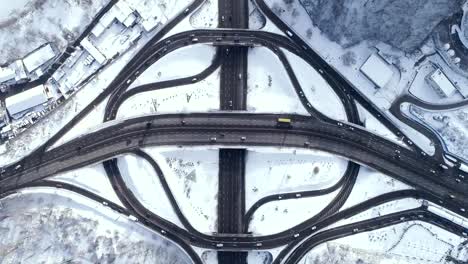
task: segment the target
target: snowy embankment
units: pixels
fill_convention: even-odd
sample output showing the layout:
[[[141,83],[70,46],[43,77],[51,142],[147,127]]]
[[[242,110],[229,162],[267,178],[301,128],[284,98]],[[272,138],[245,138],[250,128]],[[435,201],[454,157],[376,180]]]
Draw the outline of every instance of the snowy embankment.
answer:
[[[299,263],[301,264],[324,263],[394,263],[402,264],[453,263],[445,259],[447,256],[451,256],[455,259],[466,261],[468,256],[466,246],[461,245],[466,239],[448,232],[438,227],[422,222],[412,221],[391,226],[342,238],[321,244],[309,252]]]
[[[1,200],[0,227],[2,238],[0,242],[0,263],[24,263],[28,264],[43,263],[67,263],[71,262],[88,263],[175,263],[179,264],[191,262],[190,258],[177,245],[131,220],[126,216],[116,213],[107,207],[74,193],[53,188],[33,188],[8,197]]]
[[[108,179],[105,171],[102,164],[97,164],[91,166],[85,167],[67,172],[59,174],[54,176],[47,179],[50,180],[71,184],[92,192],[117,204],[122,205],[119,199],[116,195]]]
[[[4,2],[0,12],[0,65],[23,57],[44,43],[50,42],[54,44],[60,52],[64,51],[66,47],[76,39],[92,20],[95,15],[110,1],[108,0],[82,1],[55,1],[51,0],[39,1],[29,1],[20,0],[14,1]],[[73,14],[72,16],[61,14]]]

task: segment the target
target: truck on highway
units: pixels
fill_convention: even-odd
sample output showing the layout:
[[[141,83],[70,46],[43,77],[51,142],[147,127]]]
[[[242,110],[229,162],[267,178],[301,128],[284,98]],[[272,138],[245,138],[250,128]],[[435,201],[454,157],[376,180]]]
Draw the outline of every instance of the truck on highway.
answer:
[[[287,129],[292,128],[292,122],[290,118],[278,118],[277,121],[276,127],[279,128],[283,128]]]

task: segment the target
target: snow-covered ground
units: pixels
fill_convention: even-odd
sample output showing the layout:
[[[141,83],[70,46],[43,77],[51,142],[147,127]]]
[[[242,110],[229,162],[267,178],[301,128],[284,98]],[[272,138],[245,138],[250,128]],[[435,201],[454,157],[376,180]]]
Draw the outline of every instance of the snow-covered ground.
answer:
[[[2,238],[0,242],[0,263],[24,263],[28,264],[43,263],[186,263],[191,263],[190,258],[176,245],[157,234],[102,205],[79,195],[66,191],[49,188],[33,188],[11,196],[1,200],[0,227]]]
[[[318,214],[323,209],[335,198],[339,190],[338,190],[329,194],[321,196],[288,200],[275,201],[265,204],[256,210],[249,225],[249,231],[256,235],[268,235],[287,230]]]
[[[44,43],[51,42],[62,52],[68,44],[72,42],[77,38],[103,6],[107,4],[110,0],[80,1],[55,1],[51,0],[39,1],[21,1],[10,1],[8,4],[4,2],[1,9],[0,32],[0,64],[6,63],[24,56]],[[74,14],[68,16],[61,14]]]
[[[343,104],[337,95],[330,86],[315,69],[302,59],[289,51],[282,49],[291,65],[308,100],[316,110],[332,119],[346,121],[347,119],[346,113]]]
[[[249,8],[249,29],[257,29],[255,30],[261,29],[265,26],[266,22],[266,19],[264,15],[260,12],[258,8],[253,2],[253,0],[249,0],[249,4],[248,2]]]
[[[198,74],[211,65],[217,49],[212,46],[203,44],[197,44],[191,46],[183,47],[172,52],[161,58],[155,63],[148,68],[130,85],[129,89],[146,84],[182,78],[192,76]]]
[[[368,232],[358,234],[339,239],[319,245],[308,253],[299,263],[303,264],[322,263],[372,263],[401,264],[426,264],[430,263],[437,264],[454,262],[446,260],[447,255],[462,261],[467,261],[466,246],[461,245],[465,239],[444,230],[440,228],[426,223],[412,221]]]
[[[417,119],[421,122],[424,123],[434,129],[442,138],[446,146],[450,152],[468,161],[468,108],[464,108],[450,111],[434,111],[423,109],[412,104],[409,108],[412,117]]]
[[[245,189],[246,201],[246,209],[250,208],[253,204],[263,197],[274,194],[289,192],[307,191],[323,189],[332,186],[342,178],[347,167],[347,161],[338,157],[319,151],[270,148],[252,148],[247,152],[246,161]]]
[[[397,136],[393,133],[386,127],[376,118],[363,107],[359,104],[357,104],[360,117],[360,119],[366,129],[370,131],[387,139],[403,146],[407,147],[405,143]]]
[[[343,206],[342,209],[348,208],[352,206],[382,194],[394,191],[407,189],[411,189],[413,188],[407,185],[388,176],[374,170],[361,166],[356,182],[352,191],[346,202]]]
[[[90,191],[117,204],[122,205],[120,201],[114,191],[108,179],[102,164],[98,164],[86,167],[59,174],[48,179],[55,181],[67,183],[77,186]]]
[[[190,20],[190,24],[195,28],[214,28],[218,27],[218,0],[206,0],[198,10],[197,10],[191,15]]]
[[[171,113],[211,111],[219,109],[219,84],[220,78],[218,69],[205,79],[196,83],[183,86],[170,87],[165,89],[146,92],[137,94],[127,99],[121,106],[118,111],[117,118],[127,118],[145,114],[158,113]]]
[[[249,50],[248,59],[248,79],[247,83],[248,87],[247,98],[247,110],[251,112],[293,113],[309,115],[302,105],[296,93],[282,64],[278,58],[273,52],[266,48],[254,48]]]
[[[118,166],[125,183],[142,205],[157,215],[181,227],[183,227],[179,219],[171,205],[167,196],[156,173],[148,162],[142,159],[132,155],[127,155],[118,158]]]
[[[153,147],[144,149],[158,163],[181,210],[194,228],[201,232],[210,233],[217,231],[217,205],[218,183],[218,172],[219,160],[218,149],[194,148]]]

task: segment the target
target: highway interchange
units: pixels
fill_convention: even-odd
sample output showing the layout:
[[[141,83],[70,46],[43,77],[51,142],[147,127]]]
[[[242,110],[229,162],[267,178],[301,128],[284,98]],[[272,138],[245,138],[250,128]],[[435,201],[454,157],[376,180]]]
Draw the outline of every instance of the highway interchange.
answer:
[[[190,6],[162,28],[123,69],[109,86],[95,100],[41,147],[17,163],[3,168],[0,177],[0,195],[6,196],[24,188],[43,186],[68,189],[104,204],[122,214],[134,216],[142,224],[177,243],[188,253],[195,263],[203,262],[190,246],[219,250],[220,263],[246,263],[245,251],[274,248],[286,245],[274,263],[296,263],[314,246],[330,240],[411,220],[428,222],[460,235],[466,235],[467,229],[430,212],[423,207],[384,216],[323,231],[329,225],[384,203],[404,198],[425,199],[466,217],[468,205],[466,174],[455,165],[445,164],[443,148],[436,148],[436,155],[430,156],[413,144],[403,132],[355,87],[330,66],[268,8],[263,0],[254,1],[262,12],[286,35],[248,29],[248,1],[219,0],[219,28],[191,30],[166,37],[165,35],[181,21],[202,6],[204,0],[195,0]],[[245,147],[278,146],[306,149],[316,149],[335,154],[350,160],[347,170],[337,184],[327,189],[271,195],[261,199],[250,208],[245,208],[244,190],[245,162]],[[157,163],[141,149],[146,146],[193,146],[216,145],[223,146],[219,155],[218,232],[214,234],[205,234],[196,230],[180,209]],[[311,116],[287,115],[292,121],[292,128],[279,128],[276,120],[286,115],[246,113],[247,87],[247,54],[249,47],[267,47],[276,54],[286,70],[298,98]],[[148,115],[122,121],[115,120],[119,108],[125,100],[138,93],[190,84],[202,80],[219,68],[221,69],[220,92],[220,111],[215,113],[169,114]],[[286,231],[266,236],[254,236],[248,233],[249,223],[256,209],[271,201],[323,195],[339,190],[337,197],[317,215]],[[148,161],[157,174],[173,208],[185,228],[180,227],[160,217],[143,206],[127,186],[121,176],[115,156],[132,154]],[[178,49],[201,43],[211,44],[218,49],[211,65],[196,75],[174,80],[152,83],[127,90],[133,81],[147,68],[164,56]],[[294,53],[316,69],[331,86],[345,107],[348,122],[336,121],[317,111],[307,99],[283,51]],[[384,194],[344,210],[340,210],[352,190],[361,165],[378,170],[413,187],[415,189]],[[78,187],[46,180],[53,175],[88,165],[103,162],[106,173],[123,207]],[[102,128],[56,147],[51,147],[95,107],[108,97]],[[402,138],[406,146],[399,145],[367,131],[361,125],[356,101],[364,107],[395,134]]]

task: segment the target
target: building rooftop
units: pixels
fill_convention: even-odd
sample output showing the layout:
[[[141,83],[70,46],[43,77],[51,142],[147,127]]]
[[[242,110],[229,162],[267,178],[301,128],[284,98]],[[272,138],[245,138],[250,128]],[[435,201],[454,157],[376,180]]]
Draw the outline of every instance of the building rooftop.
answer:
[[[26,56],[23,60],[24,65],[26,68],[28,72],[32,72],[47,62],[55,57],[56,55],[52,48],[50,44],[47,44],[34,51]]]
[[[44,92],[44,88],[43,84],[28,90],[15,95],[9,97],[5,99],[5,104],[8,111],[10,115],[14,115],[41,104],[47,102],[47,97]]]
[[[389,64],[379,55],[379,54],[375,53],[370,56],[362,66],[360,70],[363,74],[373,82],[378,88],[382,88],[386,86],[393,76],[393,72]]]
[[[440,68],[439,68],[434,71],[428,77],[429,84],[433,87],[440,96],[444,97],[448,97],[454,94],[457,90],[455,86],[448,78]]]

